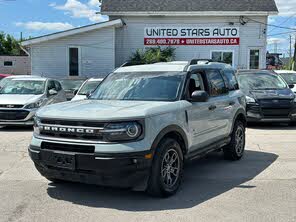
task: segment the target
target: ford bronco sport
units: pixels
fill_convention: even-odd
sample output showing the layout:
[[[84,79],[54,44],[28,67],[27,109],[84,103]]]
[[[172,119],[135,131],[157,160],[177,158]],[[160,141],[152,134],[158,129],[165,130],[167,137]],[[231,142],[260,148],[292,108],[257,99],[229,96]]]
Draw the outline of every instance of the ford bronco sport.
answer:
[[[228,65],[209,61],[205,62],[194,60],[190,62],[177,62],[121,67],[111,73],[93,93],[86,100],[63,103],[42,108],[37,113],[35,121],[34,133],[29,150],[30,155],[38,171],[49,180],[55,182],[63,180],[108,186],[131,188],[135,190],[147,191],[150,195],[161,196],[173,195],[180,187],[183,171],[184,161],[200,157],[212,151],[223,149],[226,158],[232,160],[238,160],[243,156],[245,144],[246,106],[245,98],[238,88],[234,70]]]

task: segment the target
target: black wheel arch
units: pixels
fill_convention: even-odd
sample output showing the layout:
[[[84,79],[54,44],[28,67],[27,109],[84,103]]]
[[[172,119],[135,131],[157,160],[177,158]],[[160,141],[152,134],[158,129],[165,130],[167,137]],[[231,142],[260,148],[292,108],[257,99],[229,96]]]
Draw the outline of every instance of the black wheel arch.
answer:
[[[240,120],[244,125],[246,128],[247,122],[246,111],[243,109],[239,109],[236,113],[234,119],[234,120],[232,124],[232,128],[231,132],[232,134],[236,121]]]
[[[176,125],[169,125],[160,131],[160,132],[156,137],[152,145],[153,154],[154,154],[158,147],[158,145],[161,141],[163,139],[167,137],[167,138],[171,138],[176,139],[179,143],[181,147],[182,151],[184,155],[187,153],[188,149],[188,140],[186,134],[182,128],[180,126]]]

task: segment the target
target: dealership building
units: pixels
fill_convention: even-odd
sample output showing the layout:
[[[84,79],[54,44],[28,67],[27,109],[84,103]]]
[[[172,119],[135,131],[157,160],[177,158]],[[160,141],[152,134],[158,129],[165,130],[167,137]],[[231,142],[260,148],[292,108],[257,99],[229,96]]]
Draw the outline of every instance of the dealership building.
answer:
[[[268,16],[277,14],[278,10],[274,0],[162,0],[102,0],[101,13],[109,16],[109,21],[51,34],[31,39],[22,43],[31,56],[31,74],[63,78],[74,76],[88,77],[95,76],[105,76],[117,67],[128,61],[136,50],[151,47],[175,47],[176,60],[209,59],[226,62],[238,69],[254,69],[266,67],[267,31]]]

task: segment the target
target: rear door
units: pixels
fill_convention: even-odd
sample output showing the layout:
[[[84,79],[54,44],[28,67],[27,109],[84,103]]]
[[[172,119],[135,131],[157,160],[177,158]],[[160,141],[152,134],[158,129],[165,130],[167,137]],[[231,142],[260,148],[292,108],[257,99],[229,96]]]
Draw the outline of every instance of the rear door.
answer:
[[[211,129],[210,136],[212,141],[216,141],[222,139],[228,135],[228,129],[232,112],[230,108],[229,91],[220,70],[213,69],[209,69],[205,71],[209,87],[208,92],[210,96],[208,109],[209,115],[214,116],[211,120],[210,129]]]

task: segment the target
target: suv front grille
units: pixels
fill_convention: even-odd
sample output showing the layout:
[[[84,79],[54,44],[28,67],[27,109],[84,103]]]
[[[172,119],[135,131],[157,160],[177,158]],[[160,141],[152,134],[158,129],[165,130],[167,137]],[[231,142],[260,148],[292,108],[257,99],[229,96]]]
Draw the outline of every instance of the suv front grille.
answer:
[[[267,99],[263,100],[259,100],[259,102],[262,108],[291,108],[293,105],[294,101],[289,99]]]
[[[273,117],[286,118],[288,117],[290,113],[290,109],[271,109],[263,108],[262,111],[262,115],[263,113],[264,117]]]
[[[41,149],[57,151],[71,152],[86,153],[94,153],[95,147],[93,146],[78,145],[60,144],[56,143],[42,142],[41,147]]]
[[[103,135],[100,131],[104,129],[105,124],[103,123],[90,122],[86,122],[66,120],[57,120],[45,119],[41,119],[40,122],[39,127],[40,131],[40,135],[57,138],[73,139],[80,140],[82,140],[103,141]]]
[[[29,115],[29,111],[17,110],[0,110],[0,120],[23,120]]]
[[[103,128],[105,125],[105,123],[99,122],[78,121],[66,120],[60,120],[46,119],[42,119],[39,121],[43,124],[53,125],[57,125],[74,126],[93,127]]]

